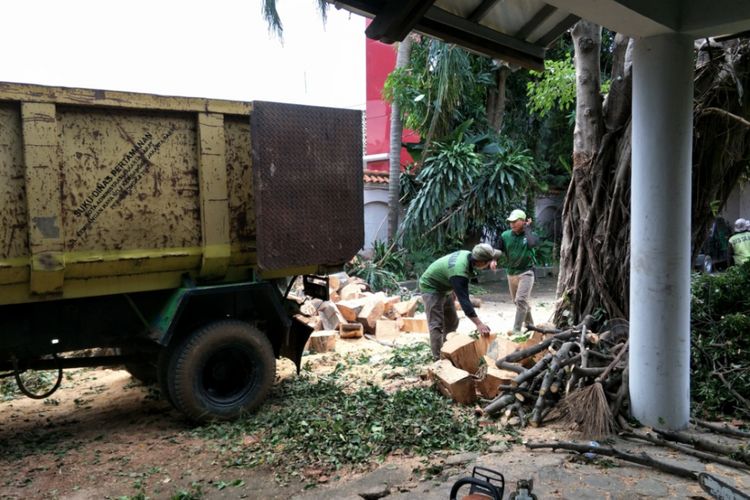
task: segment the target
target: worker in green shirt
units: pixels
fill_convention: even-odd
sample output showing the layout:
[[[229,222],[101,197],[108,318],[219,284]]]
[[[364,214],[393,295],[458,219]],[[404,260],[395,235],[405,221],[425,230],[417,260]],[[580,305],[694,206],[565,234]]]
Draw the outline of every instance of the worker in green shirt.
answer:
[[[741,265],[750,260],[750,221],[741,218],[736,220],[734,227],[735,234],[729,238],[729,253],[730,263],[733,262],[733,265]]]
[[[505,231],[501,235],[498,247],[505,255],[505,269],[509,286],[511,298],[516,306],[516,311],[513,329],[514,334],[520,333],[524,320],[527,326],[533,323],[529,301],[535,278],[533,266],[533,248],[538,244],[538,238],[531,231],[532,218],[527,218],[524,211],[517,209],[511,212],[510,216],[506,219],[510,224],[510,229]]]
[[[469,279],[477,275],[478,270],[488,268],[495,269],[496,261],[502,254],[490,245],[483,243],[475,246],[472,251],[460,250],[444,256],[434,261],[420,277],[419,285],[427,317],[432,355],[435,360],[439,359],[441,349],[448,333],[457,330],[459,321],[454,303],[453,294],[454,292],[465,314],[476,326],[478,331],[484,336],[490,335],[490,328],[479,319],[469,298]]]

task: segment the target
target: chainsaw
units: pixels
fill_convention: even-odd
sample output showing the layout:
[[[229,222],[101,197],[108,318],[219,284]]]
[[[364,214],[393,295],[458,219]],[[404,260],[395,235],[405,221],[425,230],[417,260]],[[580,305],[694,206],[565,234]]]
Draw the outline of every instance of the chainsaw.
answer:
[[[459,491],[462,487],[469,486],[468,495],[461,497],[461,500],[502,500],[505,487],[505,480],[502,474],[494,470],[477,466],[473,468],[471,476],[459,479],[452,487],[450,495],[450,500],[457,500]],[[537,496],[532,493],[533,486],[533,482],[530,478],[529,480],[518,480],[516,490],[510,494],[509,500],[537,500]]]

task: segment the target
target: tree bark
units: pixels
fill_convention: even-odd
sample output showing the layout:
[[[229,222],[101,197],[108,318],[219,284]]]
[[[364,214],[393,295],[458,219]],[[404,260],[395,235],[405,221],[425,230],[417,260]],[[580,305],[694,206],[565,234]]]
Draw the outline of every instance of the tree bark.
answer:
[[[394,101],[391,109],[389,147],[389,179],[388,202],[388,237],[390,241],[395,241],[399,223],[400,206],[400,183],[401,165],[400,161],[402,144],[402,133],[403,129],[400,110],[398,104]],[[407,67],[409,63],[412,45],[412,38],[408,35],[399,44],[395,70]]]
[[[488,92],[486,109],[486,113],[490,127],[494,130],[499,133],[502,129],[505,111],[506,97],[506,84],[508,75],[511,73],[511,69],[507,64],[502,64],[498,69],[496,77],[496,87]]]
[[[555,323],[559,326],[574,324],[586,314],[603,313],[606,318],[628,317],[629,311],[630,187],[632,65],[631,58],[632,45],[626,37],[616,35],[613,49],[613,65],[610,90],[601,110],[602,121],[598,121],[595,98],[599,91],[598,82],[590,76],[595,62],[586,63],[599,52],[593,48],[598,42],[592,27],[582,21],[573,29],[578,90],[573,174],[563,207],[563,232],[557,293],[560,298],[555,314]],[[705,43],[699,49],[695,78],[695,93],[693,163],[692,241],[694,254],[700,249],[716,211],[721,209],[743,173],[749,171],[746,160],[750,155],[750,97],[750,43],[744,40],[723,44]]]

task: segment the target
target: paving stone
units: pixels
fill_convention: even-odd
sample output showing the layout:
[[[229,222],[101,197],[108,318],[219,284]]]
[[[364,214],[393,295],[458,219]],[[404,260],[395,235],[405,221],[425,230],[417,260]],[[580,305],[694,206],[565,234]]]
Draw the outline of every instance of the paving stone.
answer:
[[[664,498],[669,496],[669,489],[663,481],[653,478],[647,478],[637,481],[633,486],[633,491],[638,494],[650,498]]]
[[[452,455],[446,458],[445,463],[446,466],[454,466],[463,464],[474,461],[478,458],[479,454],[477,453],[461,453],[459,454]]]

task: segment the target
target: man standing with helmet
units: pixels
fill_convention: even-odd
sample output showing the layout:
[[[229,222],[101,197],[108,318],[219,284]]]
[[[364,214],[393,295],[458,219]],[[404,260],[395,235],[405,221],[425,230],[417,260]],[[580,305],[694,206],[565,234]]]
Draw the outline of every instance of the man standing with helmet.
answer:
[[[750,221],[741,218],[736,220],[734,227],[735,234],[729,238],[729,255],[730,263],[733,262],[733,265],[741,265],[750,260]]]
[[[476,326],[478,331],[484,336],[490,335],[490,328],[479,319],[470,300],[469,293],[469,279],[478,275],[477,270],[488,268],[495,269],[494,262],[503,254],[486,243],[475,245],[472,251],[460,250],[439,258],[430,265],[420,278],[419,285],[427,317],[432,355],[435,360],[439,359],[441,349],[448,333],[456,330],[459,323],[452,292],[455,294],[465,314]]]
[[[505,266],[511,297],[516,305],[516,311],[513,329],[514,334],[520,333],[524,320],[527,327],[533,323],[529,301],[534,282],[533,256],[532,249],[538,244],[538,237],[532,233],[530,226],[533,219],[527,218],[524,211],[517,209],[511,212],[510,216],[506,219],[510,224],[510,229],[505,231],[501,235],[498,247],[506,255]]]

